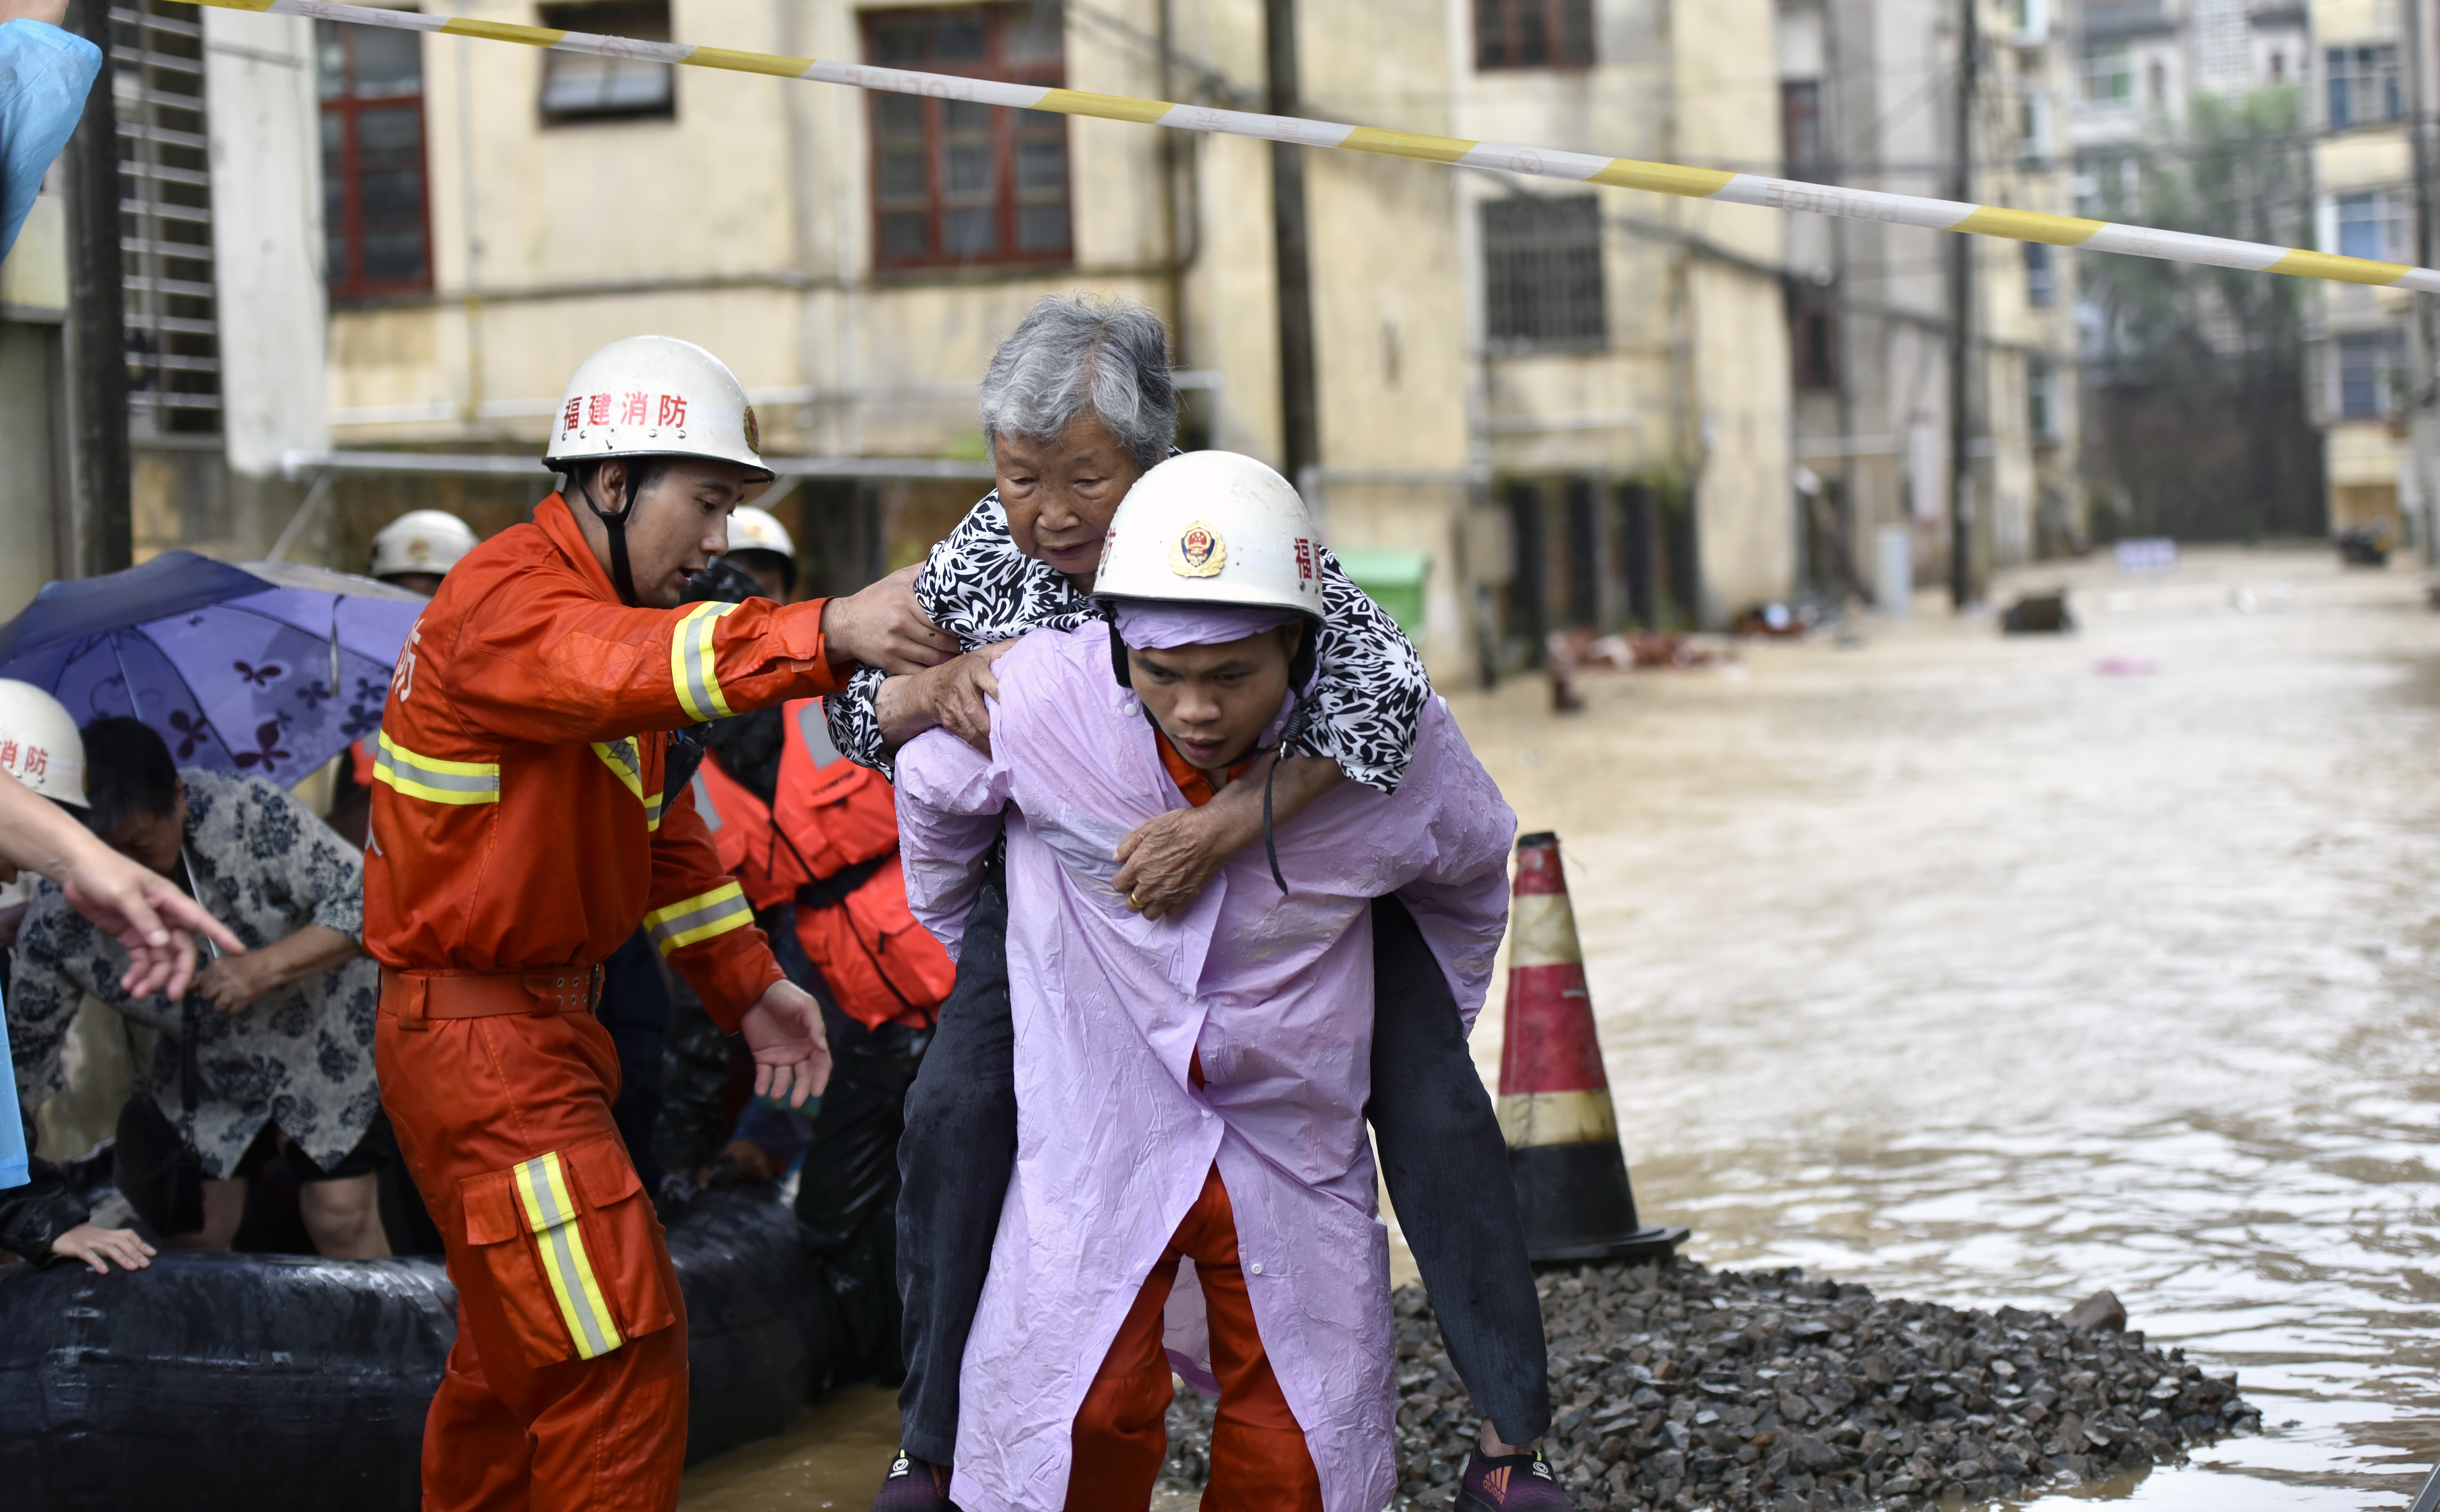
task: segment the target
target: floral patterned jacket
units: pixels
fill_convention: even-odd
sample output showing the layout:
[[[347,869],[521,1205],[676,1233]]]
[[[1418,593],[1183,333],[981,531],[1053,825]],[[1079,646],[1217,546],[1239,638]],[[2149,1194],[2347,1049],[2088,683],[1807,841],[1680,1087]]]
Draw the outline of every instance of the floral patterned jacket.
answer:
[[[200,1079],[193,1134],[206,1176],[224,1177],[266,1123],[275,1122],[319,1165],[330,1168],[363,1138],[380,1106],[372,1051],[378,986],[377,963],[359,956],[320,975],[267,993],[233,1017],[196,998]],[[311,810],[270,781],[216,771],[182,770],[188,808],[187,846],[202,902],[251,950],[269,944],[310,923],[362,939],[362,860]],[[15,950],[7,1017],[20,1091],[29,1109],[63,1089],[61,1048],[82,994],[89,993],[134,1021],[161,1029],[152,1076],[153,1097],[174,1124],[183,1118],[179,1043],[187,1017],[181,1005],[159,996],[133,1000],[117,987],[127,963],[122,947],[68,906],[57,884],[44,882],[27,911]]]

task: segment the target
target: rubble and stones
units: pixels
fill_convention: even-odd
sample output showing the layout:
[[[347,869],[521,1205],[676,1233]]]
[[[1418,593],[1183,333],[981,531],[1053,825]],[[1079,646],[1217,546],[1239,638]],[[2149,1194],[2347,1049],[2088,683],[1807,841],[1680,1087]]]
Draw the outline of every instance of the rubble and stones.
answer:
[[[2105,1291],[2060,1317],[2006,1307],[1989,1313],[1874,1295],[1867,1288],[1804,1277],[1801,1271],[1715,1272],[1683,1260],[1664,1265],[1610,1263],[1546,1272],[1539,1280],[1550,1341],[1554,1422],[1543,1448],[1579,1509],[1923,1507],[1939,1501],[1976,1503],[2070,1485],[2182,1458],[2190,1446],[2261,1424],[2235,1386],[2124,1329],[2125,1310]],[[1421,1287],[1396,1292],[1399,1507],[1447,1506],[1480,1422],[1448,1361]],[[1191,1491],[1205,1480],[1212,1402],[1184,1391],[1170,1414],[1171,1452],[1163,1485]]]

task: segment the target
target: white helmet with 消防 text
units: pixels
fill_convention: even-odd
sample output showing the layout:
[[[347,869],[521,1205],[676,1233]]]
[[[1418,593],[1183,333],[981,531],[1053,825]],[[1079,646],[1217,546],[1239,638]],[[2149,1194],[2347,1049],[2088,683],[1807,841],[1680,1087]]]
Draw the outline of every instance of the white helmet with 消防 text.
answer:
[[[796,555],[792,538],[777,518],[764,509],[743,504],[733,510],[728,521],[728,551],[733,552],[750,550],[767,551],[794,561]]]
[[[584,360],[570,380],[553,421],[553,435],[544,461],[559,471],[569,462],[628,456],[692,456],[732,462],[755,471],[766,485],[773,476],[761,459],[759,425],[741,382],[718,358],[692,343],[668,336],[639,335],[612,342]]]
[[[444,575],[479,543],[473,530],[458,516],[440,509],[417,509],[398,517],[373,537],[368,575],[379,579],[404,574]]]
[[[620,499],[597,498],[590,474],[576,476],[583,465],[616,458],[690,457],[730,463],[747,471],[746,498],[767,487],[775,477],[761,459],[759,425],[742,384],[719,359],[696,345],[669,336],[642,335],[616,340],[586,358],[570,381],[555,416],[545,465],[571,476],[570,506],[581,501],[601,523],[609,538],[611,576],[622,602],[639,603],[630,573],[625,530],[639,487],[632,469]]]
[[[84,753],[79,729],[65,707],[50,694],[28,683],[0,678],[0,771],[47,798],[81,809],[87,808]]]
[[[1229,452],[1206,451],[1173,456],[1147,471],[1131,488],[1111,519],[1093,589],[1095,596],[1112,599],[1146,599],[1291,610],[1319,621],[1324,615],[1319,534],[1303,500],[1283,476],[1256,459]]]

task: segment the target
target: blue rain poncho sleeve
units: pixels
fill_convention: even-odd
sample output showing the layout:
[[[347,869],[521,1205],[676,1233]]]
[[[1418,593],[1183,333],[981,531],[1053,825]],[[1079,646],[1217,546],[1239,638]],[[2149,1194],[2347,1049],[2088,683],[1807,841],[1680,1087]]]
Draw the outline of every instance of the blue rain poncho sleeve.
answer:
[[[102,61],[99,49],[91,42],[48,24],[20,18],[0,25],[0,258],[9,255],[37,196],[44,175],[71,137]],[[23,1181],[23,1154],[20,1150],[17,1181]],[[0,1166],[0,1184],[5,1184],[5,1166]]]
[[[0,1008],[0,1062],[9,1067],[9,1074],[0,1076],[0,1190],[24,1185],[29,1181],[28,1156],[20,1112],[12,1058],[9,1053],[5,1010]]]

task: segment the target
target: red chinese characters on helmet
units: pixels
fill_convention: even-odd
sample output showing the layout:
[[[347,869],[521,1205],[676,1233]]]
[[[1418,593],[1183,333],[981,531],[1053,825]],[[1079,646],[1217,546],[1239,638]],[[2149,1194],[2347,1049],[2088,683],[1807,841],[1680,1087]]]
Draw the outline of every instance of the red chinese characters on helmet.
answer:
[[[665,393],[660,396],[657,418],[657,425],[683,427],[686,422],[687,400],[684,396]]]
[[[609,421],[613,396],[607,393],[599,393],[590,396],[586,402],[587,424],[603,425]]]
[[[1301,580],[1310,580],[1315,575],[1315,558],[1311,541],[1305,538],[1297,538],[1295,544],[1295,554]]]
[[[566,404],[563,418],[562,428],[563,435],[572,435],[580,426],[583,402],[580,399],[571,398]]]
[[[22,775],[29,778],[46,774],[49,754],[46,747],[26,746],[18,770]]]
[[[619,413],[619,423],[623,426],[628,425],[643,426],[650,423],[650,407],[651,396],[648,392],[629,391],[622,396]]]

